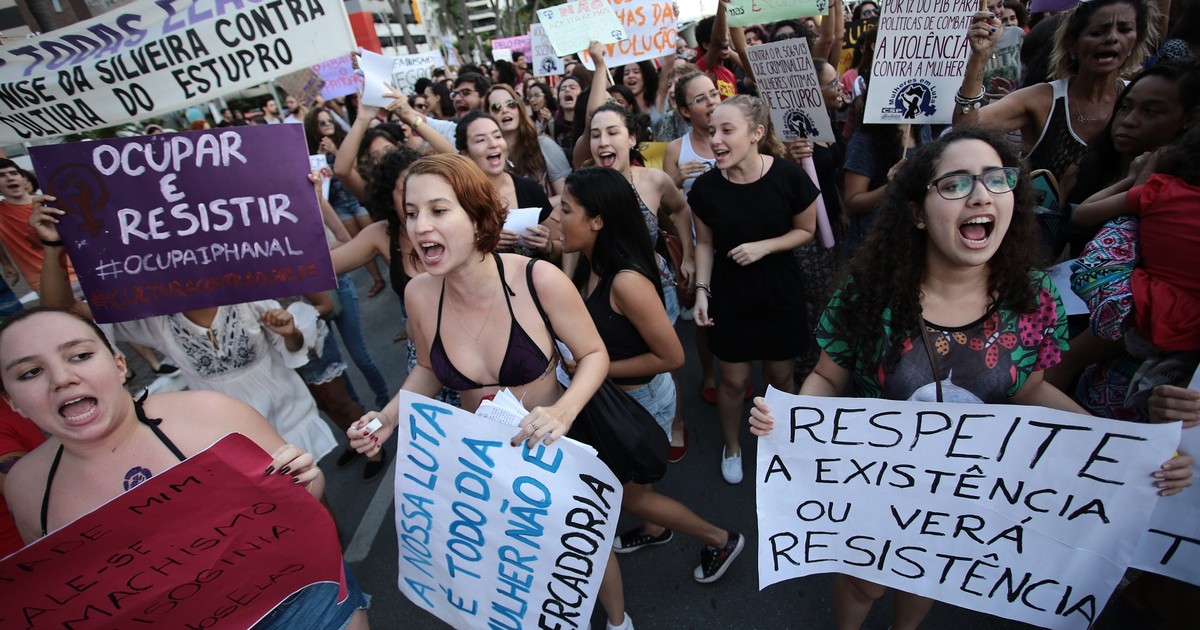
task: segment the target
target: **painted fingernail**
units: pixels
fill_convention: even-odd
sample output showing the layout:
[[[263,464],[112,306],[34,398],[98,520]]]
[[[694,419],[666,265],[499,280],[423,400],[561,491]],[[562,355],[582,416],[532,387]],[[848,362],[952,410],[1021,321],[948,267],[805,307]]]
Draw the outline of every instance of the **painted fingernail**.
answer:
[[[285,475],[291,470],[290,466],[284,466],[280,471],[280,475]]]
[[[271,475],[274,471],[275,469],[273,465],[267,468],[265,472],[265,475]]]
[[[292,480],[293,483],[299,483],[300,481],[298,477],[293,477]]]

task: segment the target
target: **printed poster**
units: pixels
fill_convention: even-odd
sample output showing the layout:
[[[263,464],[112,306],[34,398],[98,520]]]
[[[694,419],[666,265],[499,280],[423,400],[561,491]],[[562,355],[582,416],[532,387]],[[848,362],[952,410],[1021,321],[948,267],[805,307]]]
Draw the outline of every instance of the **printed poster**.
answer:
[[[565,71],[565,66],[560,57],[556,54],[544,29],[540,23],[530,24],[530,35],[532,54],[530,60],[534,76],[540,77],[562,75]]]
[[[785,142],[802,139],[818,142],[831,142],[835,139],[807,41],[803,37],[748,47],[747,54],[753,71],[759,95],[769,107],[773,124],[779,138]]]
[[[558,56],[565,56],[587,50],[592,41],[609,44],[625,39],[627,34],[607,0],[580,0],[538,10],[539,21],[543,26],[554,50]]]

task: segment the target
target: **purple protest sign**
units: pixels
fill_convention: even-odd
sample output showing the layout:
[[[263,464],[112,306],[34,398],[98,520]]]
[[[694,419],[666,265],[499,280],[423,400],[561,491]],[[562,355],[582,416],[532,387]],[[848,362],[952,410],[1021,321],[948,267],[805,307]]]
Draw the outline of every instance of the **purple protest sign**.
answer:
[[[530,59],[532,55],[532,43],[529,35],[520,35],[520,36],[492,39],[490,44],[494,51],[498,49],[505,50],[520,51],[525,55],[526,59]]]
[[[363,83],[363,76],[356,73],[352,63],[351,55],[345,55],[311,67],[325,82],[321,91],[322,98],[328,100],[354,93],[362,89]]]
[[[59,198],[53,205],[67,212],[57,224],[96,320],[105,324],[188,310],[326,290],[337,287],[314,190],[307,178],[309,161],[302,125],[262,125],[111,140],[30,147],[31,156],[46,193]]]

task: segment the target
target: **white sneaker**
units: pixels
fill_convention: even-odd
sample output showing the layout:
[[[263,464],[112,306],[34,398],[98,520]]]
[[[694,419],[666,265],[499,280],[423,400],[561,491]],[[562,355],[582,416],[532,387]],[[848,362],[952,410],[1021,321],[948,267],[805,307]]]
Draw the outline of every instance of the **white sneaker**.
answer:
[[[614,626],[606,621],[606,630],[635,630],[630,616],[626,613],[622,624],[618,626]]]
[[[725,457],[723,452],[723,458],[721,464],[721,469],[722,475],[725,481],[732,485],[740,484],[743,479],[743,471],[742,458],[740,454],[732,456]]]

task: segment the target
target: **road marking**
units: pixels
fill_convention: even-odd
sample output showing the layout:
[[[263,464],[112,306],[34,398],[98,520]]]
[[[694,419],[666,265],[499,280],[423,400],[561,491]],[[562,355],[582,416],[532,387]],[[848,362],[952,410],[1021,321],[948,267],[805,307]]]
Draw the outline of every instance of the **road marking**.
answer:
[[[343,555],[345,561],[351,563],[360,562],[367,557],[394,499],[395,465],[395,457],[393,455],[371,501],[363,515],[351,541]]]

